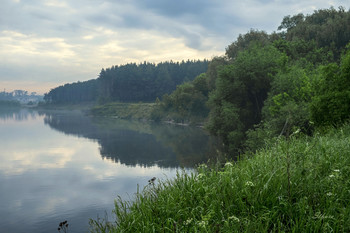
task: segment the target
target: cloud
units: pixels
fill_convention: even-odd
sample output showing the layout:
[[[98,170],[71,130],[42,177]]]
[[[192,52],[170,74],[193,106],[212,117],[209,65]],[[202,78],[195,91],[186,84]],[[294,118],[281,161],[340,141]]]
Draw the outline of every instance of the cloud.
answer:
[[[129,62],[140,62],[144,61],[157,62],[168,60],[179,60],[211,58],[216,55],[224,54],[225,48],[236,39],[239,34],[247,33],[251,28],[271,32],[277,29],[284,16],[296,14],[301,12],[306,14],[311,13],[316,9],[343,6],[349,8],[349,2],[344,0],[313,0],[309,1],[293,0],[284,1],[280,0],[251,0],[243,1],[221,0],[216,1],[208,0],[175,1],[159,0],[122,0],[118,1],[110,0],[77,0],[73,1],[63,0],[28,0],[24,1],[3,0],[0,10],[0,87],[11,81],[28,81],[40,83],[47,82],[61,84],[67,82],[82,81],[97,77],[101,68]]]

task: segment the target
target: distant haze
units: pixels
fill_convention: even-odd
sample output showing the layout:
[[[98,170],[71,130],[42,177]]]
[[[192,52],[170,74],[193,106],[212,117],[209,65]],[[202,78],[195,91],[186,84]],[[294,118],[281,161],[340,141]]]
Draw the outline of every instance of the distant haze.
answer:
[[[243,1],[221,0],[217,1],[207,0],[170,0],[136,0],[120,1],[102,0],[90,1],[76,0],[72,1],[64,0],[2,0],[0,10],[0,90],[12,91],[16,89],[21,89],[42,94],[59,85],[72,82],[89,80],[97,77],[102,68],[133,62],[139,63],[145,61],[157,63],[163,61],[178,61],[192,59],[210,59],[214,56],[224,54],[226,47],[236,39],[239,34],[247,33],[251,28],[271,32],[276,30],[284,16],[300,13],[309,14],[318,9],[343,6],[348,11],[350,4],[349,0],[312,0],[308,1],[296,0],[277,1],[273,0],[251,0]]]

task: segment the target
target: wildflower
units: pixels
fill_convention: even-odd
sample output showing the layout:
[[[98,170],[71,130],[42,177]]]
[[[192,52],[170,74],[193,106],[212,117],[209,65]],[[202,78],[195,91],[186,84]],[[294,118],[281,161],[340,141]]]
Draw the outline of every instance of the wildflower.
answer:
[[[332,171],[336,172],[340,172],[340,170],[339,169],[335,169]]]
[[[198,173],[196,180],[199,180],[205,177],[205,175],[201,173],[199,175]]]
[[[300,133],[301,130],[299,128],[294,132],[293,133],[293,134],[297,134]]]
[[[249,181],[248,181],[244,184],[247,186],[254,187],[255,186],[253,182]]]
[[[184,224],[187,225],[191,224],[193,220],[193,218],[189,218],[191,219],[187,219]]]
[[[334,178],[336,176],[332,174],[328,176],[331,178]]]
[[[330,196],[334,195],[332,194],[334,193],[329,192],[325,195]]]
[[[233,215],[233,216],[228,217],[228,220],[231,220],[238,223],[240,222],[240,219],[237,217]]]
[[[201,221],[197,224],[201,227],[205,227],[207,225],[207,221]]]

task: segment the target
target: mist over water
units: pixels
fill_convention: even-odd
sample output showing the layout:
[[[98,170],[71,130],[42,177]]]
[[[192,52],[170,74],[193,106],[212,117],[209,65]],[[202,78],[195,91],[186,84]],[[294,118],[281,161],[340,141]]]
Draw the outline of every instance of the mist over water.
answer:
[[[55,232],[61,221],[68,220],[69,226],[69,232],[87,232],[89,218],[104,217],[106,213],[113,219],[112,211],[114,204],[114,200],[118,195],[125,199],[132,198],[137,189],[137,184],[142,189],[150,178],[154,176],[161,179],[172,178],[178,169],[190,169],[197,164],[211,159],[215,156],[217,142],[198,128],[185,127],[101,118],[91,118],[74,111],[66,112],[60,111],[40,112],[21,109],[2,110],[0,112],[0,157],[1,161],[0,168],[0,232]]]

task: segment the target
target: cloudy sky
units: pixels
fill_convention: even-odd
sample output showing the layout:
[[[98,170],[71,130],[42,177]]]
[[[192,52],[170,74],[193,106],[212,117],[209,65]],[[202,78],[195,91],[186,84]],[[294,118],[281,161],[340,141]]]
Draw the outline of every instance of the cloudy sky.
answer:
[[[348,10],[350,6],[349,0],[217,0],[59,0],[1,0],[0,13],[0,91],[19,89],[44,93],[57,86],[69,82],[84,81],[97,77],[101,69],[130,62],[158,62],[171,60],[176,61],[191,59],[210,59],[214,56],[224,54],[226,47],[236,39],[239,34],[245,33],[251,29],[257,29],[269,32],[276,31],[284,16],[300,13],[309,14],[318,9],[343,6]]]

